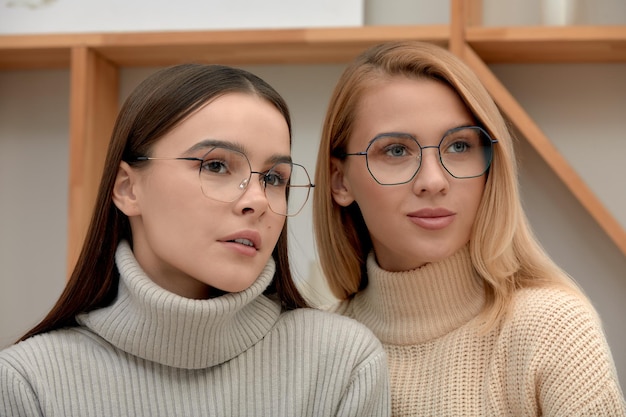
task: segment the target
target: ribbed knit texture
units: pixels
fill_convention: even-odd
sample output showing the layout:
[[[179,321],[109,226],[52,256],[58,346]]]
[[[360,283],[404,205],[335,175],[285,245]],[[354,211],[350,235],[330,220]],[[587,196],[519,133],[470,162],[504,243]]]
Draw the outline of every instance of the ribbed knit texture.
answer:
[[[471,263],[469,251],[467,246],[450,258],[412,271],[390,273],[379,268],[372,254],[367,260],[368,286],[352,300],[341,305],[337,310],[367,325],[382,341],[388,356],[392,394],[392,415],[398,416],[626,416],[626,409],[611,355],[596,314],[581,299],[556,289],[524,289],[517,292],[510,318],[486,334],[480,334],[477,317],[485,301],[483,286]]]
[[[121,275],[119,294],[113,305],[78,317],[81,326],[59,330],[36,336],[0,352],[0,416],[107,416],[389,416],[388,377],[384,349],[368,329],[348,318],[310,309],[281,312],[280,305],[262,294],[272,280],[275,266],[271,259],[255,283],[247,290],[208,300],[191,300],[170,293],[153,283],[141,270],[127,244],[121,242],[116,259]]]

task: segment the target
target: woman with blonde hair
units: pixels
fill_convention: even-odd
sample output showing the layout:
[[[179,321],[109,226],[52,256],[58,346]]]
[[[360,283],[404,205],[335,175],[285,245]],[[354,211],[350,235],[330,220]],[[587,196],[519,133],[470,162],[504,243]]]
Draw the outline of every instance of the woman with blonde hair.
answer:
[[[471,70],[459,59],[442,47],[411,41],[382,44],[365,51],[344,71],[331,97],[323,129],[316,170],[314,205],[315,233],[322,269],[335,296],[341,301],[334,309],[367,325],[378,336],[387,352],[391,378],[393,416],[436,415],[623,416],[626,412],[613,361],[597,313],[572,279],[548,257],[533,235],[521,205],[512,136],[494,101]]]

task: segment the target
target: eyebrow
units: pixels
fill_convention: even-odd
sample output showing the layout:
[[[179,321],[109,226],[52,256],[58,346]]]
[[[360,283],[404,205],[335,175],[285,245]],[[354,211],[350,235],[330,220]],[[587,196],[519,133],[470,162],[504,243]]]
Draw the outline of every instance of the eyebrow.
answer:
[[[184,154],[186,155],[190,155],[200,150],[205,150],[216,147],[221,147],[242,153],[248,157],[248,153],[245,147],[239,143],[215,139],[205,139],[191,146]],[[292,159],[290,155],[278,154],[273,154],[268,158],[266,159],[266,163],[276,164],[274,163],[284,162],[291,163]]]
[[[392,131],[388,132],[382,132],[375,135],[368,143],[370,143],[380,137],[390,136],[394,137],[395,136],[406,136],[411,137],[416,140],[418,140],[418,136],[411,133],[398,131]],[[444,136],[456,129],[466,128],[467,127],[478,126],[477,124],[472,122],[468,123],[461,123],[455,126],[448,129],[444,132]]]

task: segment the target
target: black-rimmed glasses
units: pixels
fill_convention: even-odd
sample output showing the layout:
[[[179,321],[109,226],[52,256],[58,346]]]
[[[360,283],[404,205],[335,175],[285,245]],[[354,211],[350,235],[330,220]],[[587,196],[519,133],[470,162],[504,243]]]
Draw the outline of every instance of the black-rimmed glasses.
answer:
[[[429,148],[437,149],[440,163],[449,174],[456,178],[464,179],[482,176],[488,169],[492,161],[493,153],[493,144],[498,143],[484,129],[478,126],[463,126],[447,131],[437,146],[421,146],[414,136],[406,133],[393,132],[380,134],[371,140],[366,150],[362,152],[340,154],[339,157],[352,156],[365,156],[368,169],[373,179],[382,185],[396,185],[408,183],[412,180],[420,169],[423,150]]]
[[[201,190],[206,197],[217,201],[229,203],[238,199],[246,190],[251,180],[253,174],[258,174],[271,210],[277,214],[285,216],[295,216],[301,211],[308,199],[310,190],[315,185],[311,183],[307,170],[301,165],[290,162],[277,162],[268,170],[263,172],[253,171],[247,157],[244,153],[225,147],[217,146],[210,149],[202,158],[190,157],[155,157],[141,156],[134,159],[138,161],[157,160],[179,160],[200,162],[199,167],[199,174]]]

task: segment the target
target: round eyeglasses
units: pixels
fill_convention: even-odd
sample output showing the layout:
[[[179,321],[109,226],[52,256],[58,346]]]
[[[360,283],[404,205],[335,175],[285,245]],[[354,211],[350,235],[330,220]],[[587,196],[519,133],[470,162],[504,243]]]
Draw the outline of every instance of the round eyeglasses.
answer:
[[[199,161],[199,175],[201,190],[206,197],[216,201],[230,203],[241,197],[250,183],[253,174],[258,174],[268,202],[269,207],[274,213],[285,216],[295,216],[301,211],[308,199],[310,190],[315,185],[311,183],[307,170],[301,165],[286,161],[277,162],[268,170],[263,172],[253,171],[246,155],[239,151],[224,146],[217,146],[210,149],[202,158],[190,157],[153,157],[141,156],[134,159],[138,161],[157,160],[172,160]]]
[[[409,134],[393,132],[381,134],[372,139],[364,152],[339,154],[340,157],[351,156],[365,156],[368,169],[374,180],[382,185],[396,185],[408,183],[415,177],[421,166],[423,150],[429,148],[436,148],[439,155],[439,160],[444,169],[453,177],[461,179],[478,177],[483,175],[488,169],[492,161],[493,153],[493,144],[498,143],[483,128],[476,126],[463,126],[447,131],[437,146],[421,146],[415,137]]]

